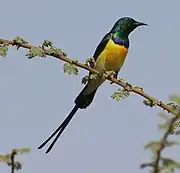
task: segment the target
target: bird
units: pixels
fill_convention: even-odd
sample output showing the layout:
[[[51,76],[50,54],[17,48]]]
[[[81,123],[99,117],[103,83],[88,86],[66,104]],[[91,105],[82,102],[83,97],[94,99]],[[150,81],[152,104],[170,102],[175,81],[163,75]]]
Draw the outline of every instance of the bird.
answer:
[[[105,73],[108,71],[112,71],[114,72],[114,76],[116,79],[120,70],[123,65],[127,55],[130,44],[129,37],[130,33],[140,26],[147,25],[146,23],[140,22],[130,17],[123,17],[118,20],[117,20],[112,28],[102,39],[96,49],[94,53],[93,57],[95,61],[94,69],[98,71],[101,74]],[[79,94],[74,101],[75,105],[69,114],[54,132],[38,147],[38,149],[42,149],[53,137],[57,134],[57,135],[54,139],[49,147],[46,151],[45,154],[49,153],[60,136],[71,120],[79,108],[80,109],[86,109],[92,102],[94,98],[96,92],[100,85],[106,80],[104,76],[103,75],[99,75],[95,78],[89,79],[87,83],[80,93]],[[88,74],[91,75],[91,72]]]

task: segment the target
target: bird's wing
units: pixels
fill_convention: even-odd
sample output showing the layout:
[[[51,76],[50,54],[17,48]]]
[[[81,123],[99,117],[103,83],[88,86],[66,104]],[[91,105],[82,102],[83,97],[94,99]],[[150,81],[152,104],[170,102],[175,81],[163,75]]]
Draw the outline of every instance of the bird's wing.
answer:
[[[93,99],[97,89],[103,82],[106,79],[102,79],[99,75],[95,80],[89,78],[88,82],[87,84],[81,92],[77,97],[75,101],[75,103],[81,106],[81,108],[85,108],[90,105]],[[97,61],[98,57],[100,57],[108,42],[111,37],[111,34],[109,33],[107,33],[103,38],[97,47],[93,56],[95,61]],[[90,75],[93,73],[89,72],[89,76]]]
[[[111,37],[111,34],[109,33],[107,33],[103,38],[97,47],[93,56],[95,60],[96,61],[99,56],[106,46],[108,42]]]

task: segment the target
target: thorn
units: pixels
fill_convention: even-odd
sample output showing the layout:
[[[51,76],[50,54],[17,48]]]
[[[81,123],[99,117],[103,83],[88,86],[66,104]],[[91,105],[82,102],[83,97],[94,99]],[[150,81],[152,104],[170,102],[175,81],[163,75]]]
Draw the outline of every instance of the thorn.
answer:
[[[127,82],[126,81],[126,86],[124,88],[126,91],[131,92],[133,87],[132,86],[132,85]]]

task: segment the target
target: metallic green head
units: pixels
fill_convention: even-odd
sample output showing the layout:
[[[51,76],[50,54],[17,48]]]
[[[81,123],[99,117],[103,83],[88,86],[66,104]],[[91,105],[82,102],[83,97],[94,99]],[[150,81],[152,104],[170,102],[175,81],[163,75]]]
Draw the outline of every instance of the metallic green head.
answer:
[[[113,33],[117,32],[120,36],[124,37],[128,37],[129,34],[136,28],[140,26],[144,25],[148,26],[147,25],[146,23],[139,22],[133,19],[133,18],[128,17],[124,17],[120,19],[115,23],[115,24],[110,32]]]

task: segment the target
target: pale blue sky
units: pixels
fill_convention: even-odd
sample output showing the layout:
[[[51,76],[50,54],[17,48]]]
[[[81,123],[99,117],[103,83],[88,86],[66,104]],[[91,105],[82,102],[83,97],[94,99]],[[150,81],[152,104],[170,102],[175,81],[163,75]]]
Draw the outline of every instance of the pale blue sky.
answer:
[[[16,147],[28,147],[32,149],[31,153],[20,157],[23,164],[22,172],[30,173],[34,172],[53,173],[61,172],[66,173],[90,173],[145,172],[149,169],[139,170],[139,164],[151,160],[151,153],[143,149],[143,145],[151,140],[159,139],[161,133],[157,130],[157,123],[160,119],[155,115],[162,109],[156,108],[146,108],[142,103],[143,99],[139,96],[133,95],[127,99],[119,102],[113,100],[109,97],[119,86],[111,85],[107,81],[98,92],[92,105],[86,110],[79,111],[49,155],[44,155],[45,150],[36,150],[37,146],[61,123],[73,106],[74,99],[83,87],[80,82],[82,77],[88,73],[84,70],[80,70],[79,76],[68,76],[63,73],[63,62],[49,57],[45,59],[36,58],[30,61],[25,55],[27,50],[21,49],[17,52],[14,48],[10,48],[7,58],[0,58],[0,90],[1,140],[0,153],[5,153]],[[0,2],[0,10],[1,22],[0,37],[10,39],[16,36],[22,36],[29,42],[33,44],[41,44],[45,38],[50,40],[57,46],[68,52],[68,56],[76,60],[84,61],[88,57],[93,55],[95,49],[104,35],[109,31],[116,20],[123,16],[130,16],[140,21],[148,23],[149,27],[140,27],[130,35],[131,45],[125,65],[119,75],[130,83],[141,85],[149,94],[167,102],[169,96],[173,93],[179,93],[180,82],[177,76],[180,62],[179,43],[180,37],[179,0],[170,1],[158,0],[146,1],[142,0],[130,1],[110,0],[112,1],[96,0],[86,1],[82,0],[70,1],[54,0],[48,1],[8,0]],[[178,147],[164,153],[175,158],[180,159]],[[0,172],[9,172],[7,165],[0,165]]]

